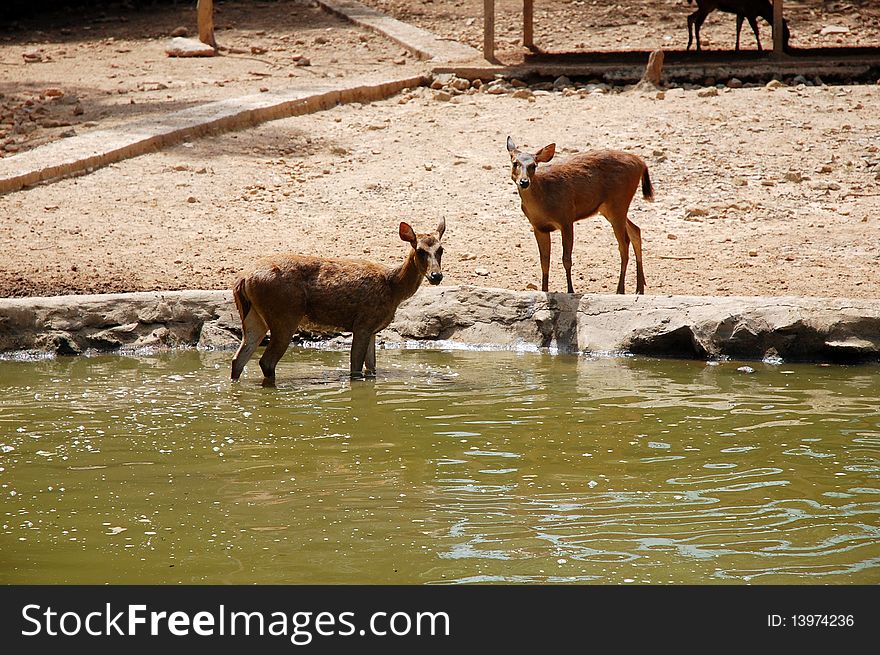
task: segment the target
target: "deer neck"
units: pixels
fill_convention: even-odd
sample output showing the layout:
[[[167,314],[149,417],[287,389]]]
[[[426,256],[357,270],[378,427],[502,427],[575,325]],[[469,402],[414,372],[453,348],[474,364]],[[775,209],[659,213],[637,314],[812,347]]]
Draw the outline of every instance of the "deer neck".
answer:
[[[412,249],[403,263],[390,271],[389,280],[395,299],[399,303],[415,294],[421,283],[425,273],[419,269],[416,257],[415,249]]]

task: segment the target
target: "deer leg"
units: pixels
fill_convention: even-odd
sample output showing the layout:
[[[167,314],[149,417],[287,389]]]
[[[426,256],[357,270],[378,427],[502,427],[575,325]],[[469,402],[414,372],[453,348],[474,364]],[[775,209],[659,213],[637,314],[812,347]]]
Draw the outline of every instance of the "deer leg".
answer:
[[[740,35],[742,26],[744,19],[744,15],[740,14],[736,14],[736,45],[735,50],[739,52],[740,46]]]
[[[707,16],[709,13],[699,9],[689,16],[689,21],[693,18],[693,25],[696,43],[696,50],[701,51],[700,33],[701,27]]]
[[[618,284],[616,294],[625,294],[625,278],[629,255],[629,238],[627,235],[625,221],[613,221],[612,224],[615,237],[618,243],[621,264]]]
[[[270,326],[270,342],[259,362],[260,367],[264,375],[262,386],[267,387],[275,387],[275,368],[289,346],[292,337],[299,322],[299,317],[292,323],[285,323],[281,325]]]
[[[642,254],[642,248],[640,228],[627,219],[626,226],[627,235],[632,243],[634,253],[636,258],[637,276],[637,283],[636,294],[644,294],[645,285],[645,281],[643,269]]]
[[[567,289],[567,293],[574,293],[571,274],[572,262],[572,255],[574,235],[573,232],[574,228],[573,223],[562,226],[563,265],[566,271]]]
[[[234,382],[240,378],[246,364],[262,341],[268,331],[268,327],[258,313],[252,307],[251,310],[244,319],[242,326],[242,341],[233,360],[231,378]]]
[[[357,331],[353,335],[350,357],[350,373],[351,377],[363,377],[363,371],[371,340],[374,336],[369,332]]]
[[[694,18],[697,12],[694,12],[688,16],[687,20],[688,30],[688,39],[687,50],[690,50],[693,40],[693,30]]]
[[[541,231],[536,228],[534,232],[539,251],[541,269],[542,271],[542,291],[547,292],[549,283],[550,252],[551,248],[550,233]]]
[[[756,39],[757,45],[758,50],[761,52],[762,48],[759,35],[759,29],[757,23],[756,17],[752,16],[749,16],[748,19]]]
[[[375,334],[372,334],[369,339],[365,356],[365,375],[368,377],[375,377],[376,371],[376,345]]]

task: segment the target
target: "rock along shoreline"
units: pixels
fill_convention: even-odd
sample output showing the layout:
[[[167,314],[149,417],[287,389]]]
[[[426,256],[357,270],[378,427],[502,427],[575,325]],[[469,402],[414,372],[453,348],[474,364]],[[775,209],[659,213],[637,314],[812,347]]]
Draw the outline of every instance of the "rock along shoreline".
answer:
[[[380,342],[444,341],[482,347],[553,348],[560,352],[599,354],[635,354],[696,359],[730,358],[741,359],[781,358],[786,361],[854,362],[880,360],[880,301],[829,298],[765,297],[635,296],[525,292],[468,286],[422,288],[414,297],[400,307],[393,323],[379,335]],[[170,291],[112,294],[0,299],[0,353],[69,355],[149,348],[196,347],[210,349],[237,348],[240,336],[240,322],[229,291]]]

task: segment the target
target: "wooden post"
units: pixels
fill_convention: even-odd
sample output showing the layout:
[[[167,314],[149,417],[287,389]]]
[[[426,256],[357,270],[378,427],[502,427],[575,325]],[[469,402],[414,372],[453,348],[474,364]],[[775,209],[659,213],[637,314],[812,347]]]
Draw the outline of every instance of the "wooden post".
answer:
[[[214,34],[213,9],[213,0],[197,0],[197,21],[199,37],[200,41],[217,49],[217,45]]]
[[[779,56],[783,55],[783,29],[782,25],[783,17],[783,0],[773,0],[773,48],[774,56]]]
[[[533,14],[534,16],[534,0],[523,0],[523,45],[530,49],[534,49]]]
[[[491,63],[495,61],[494,51],[495,33],[495,23],[494,0],[484,0],[484,41],[483,50],[484,58]]]

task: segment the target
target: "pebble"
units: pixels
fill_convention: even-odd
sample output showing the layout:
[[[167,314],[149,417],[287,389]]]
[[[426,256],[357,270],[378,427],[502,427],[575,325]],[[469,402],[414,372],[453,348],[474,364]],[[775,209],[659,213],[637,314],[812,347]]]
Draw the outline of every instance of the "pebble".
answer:
[[[707,88],[701,90],[697,92],[698,97],[711,97],[718,96],[718,90],[715,86]]]
[[[556,78],[553,83],[553,88],[558,90],[572,85],[571,79],[564,75],[563,75]]]
[[[489,274],[490,273],[488,269],[484,268],[476,268],[474,272],[478,275],[481,276],[488,276]]]
[[[769,81],[765,86],[766,89],[774,90],[778,88],[785,87],[786,85],[785,83],[779,80],[774,80]]]
[[[749,366],[742,366],[735,369],[739,372],[750,374],[755,372],[755,369]]]
[[[311,66],[311,62],[309,58],[305,57],[302,57],[296,61],[294,65],[304,67],[308,66]]]
[[[188,28],[183,26],[179,26],[171,31],[170,34],[171,37],[189,37],[189,32]]]
[[[436,101],[444,102],[452,100],[452,95],[446,91],[440,90],[435,92],[433,95],[433,99]]]
[[[521,88],[516,90],[512,95],[512,97],[520,99],[531,99],[535,96],[530,89],[525,88]]]
[[[743,87],[743,82],[739,79],[734,77],[728,80],[726,84],[727,88],[737,89]]]
[[[751,257],[756,257],[758,256],[758,252],[755,250],[750,250],[747,254]]]

